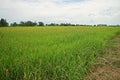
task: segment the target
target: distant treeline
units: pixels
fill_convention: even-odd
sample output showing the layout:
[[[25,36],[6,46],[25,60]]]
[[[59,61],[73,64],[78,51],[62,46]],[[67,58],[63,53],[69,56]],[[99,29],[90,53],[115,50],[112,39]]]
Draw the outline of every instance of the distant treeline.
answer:
[[[113,25],[101,24],[93,25],[79,24],[63,23],[57,24],[56,23],[44,24],[43,22],[39,22],[27,21],[21,21],[20,23],[14,22],[10,24],[8,23],[6,19],[1,18],[0,21],[0,27],[5,27],[10,26],[14,27],[19,26],[120,26],[120,25]]]

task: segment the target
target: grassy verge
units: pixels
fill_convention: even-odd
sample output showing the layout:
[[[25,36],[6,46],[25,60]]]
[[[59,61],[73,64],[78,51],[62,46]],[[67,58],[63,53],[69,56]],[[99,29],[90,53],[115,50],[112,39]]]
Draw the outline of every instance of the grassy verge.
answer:
[[[92,67],[94,68],[91,68],[90,72],[85,79],[86,80],[120,80],[120,75],[119,77],[120,71],[120,32],[117,32],[116,35],[115,35],[108,40],[106,45],[104,49],[103,48],[103,53],[102,51],[99,57],[98,57],[94,66]]]

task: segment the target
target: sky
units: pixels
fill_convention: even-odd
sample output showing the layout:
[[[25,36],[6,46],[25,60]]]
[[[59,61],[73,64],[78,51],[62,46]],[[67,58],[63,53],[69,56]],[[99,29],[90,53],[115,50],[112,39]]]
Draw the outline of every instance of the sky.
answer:
[[[83,24],[120,24],[120,0],[0,0],[0,18],[4,18],[10,23],[14,22],[27,21],[29,20],[39,22],[37,21],[41,21],[45,23],[66,23]]]

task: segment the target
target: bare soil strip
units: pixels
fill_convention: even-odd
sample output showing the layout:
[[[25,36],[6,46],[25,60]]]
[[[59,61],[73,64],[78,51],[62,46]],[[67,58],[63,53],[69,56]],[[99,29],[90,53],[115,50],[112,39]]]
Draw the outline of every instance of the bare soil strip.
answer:
[[[97,60],[95,66],[90,70],[90,74],[88,74],[88,76],[84,79],[87,80],[120,80],[120,34],[117,34],[119,35],[113,37],[108,43],[108,44],[104,49],[104,50],[100,55],[100,56]]]

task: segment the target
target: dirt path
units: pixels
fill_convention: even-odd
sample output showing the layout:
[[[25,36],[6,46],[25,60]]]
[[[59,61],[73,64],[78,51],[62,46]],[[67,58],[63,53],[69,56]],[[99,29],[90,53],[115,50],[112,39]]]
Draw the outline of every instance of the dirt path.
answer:
[[[108,43],[109,43],[102,53],[101,54],[99,58],[98,58],[96,63],[94,67],[94,69],[93,67],[90,71],[90,73],[86,79],[84,80],[120,80],[120,34],[116,36],[111,39]]]

